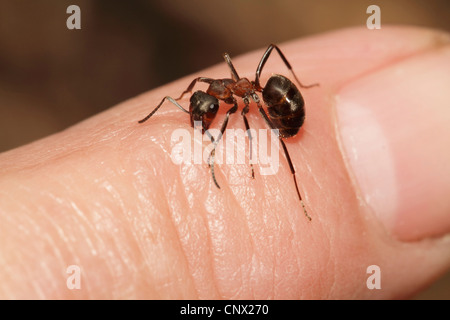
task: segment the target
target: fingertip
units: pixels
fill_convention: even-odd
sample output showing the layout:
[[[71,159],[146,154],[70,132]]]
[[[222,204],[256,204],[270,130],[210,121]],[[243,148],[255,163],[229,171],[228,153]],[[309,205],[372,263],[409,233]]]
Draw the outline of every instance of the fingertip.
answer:
[[[447,88],[450,83],[450,51],[448,46],[434,48],[423,54],[419,53],[399,62],[388,66],[350,83],[340,90],[336,107],[339,126],[339,132],[347,165],[361,195],[392,234],[402,240],[415,240],[425,237],[442,235],[450,231],[450,202],[446,193],[450,190],[450,169],[449,135],[445,133],[450,125],[450,113],[448,108],[450,97]]]

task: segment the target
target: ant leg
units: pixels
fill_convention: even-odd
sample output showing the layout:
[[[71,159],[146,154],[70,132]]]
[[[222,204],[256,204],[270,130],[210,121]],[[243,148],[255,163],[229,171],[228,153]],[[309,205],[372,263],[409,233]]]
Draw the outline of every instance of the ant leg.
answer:
[[[299,198],[305,215],[308,220],[311,221],[312,219],[307,212],[303,201],[299,190],[296,178],[295,170],[290,157],[286,146],[282,138],[280,136],[279,139],[283,148],[285,154],[290,168],[291,173],[292,173],[296,189],[297,193]]]
[[[194,87],[197,82],[204,82],[210,84],[214,81],[214,79],[205,77],[197,77],[199,78],[195,78],[190,84],[187,89],[182,92],[180,96],[176,99],[177,101],[181,99],[185,94],[190,93],[191,93]]]
[[[229,116],[237,111],[238,107],[236,100],[233,97],[234,105],[227,111],[226,116],[224,121],[222,124],[219,136],[214,141],[214,139],[210,134],[210,138],[214,146],[214,147],[210,154],[208,161],[209,166],[210,166],[213,179],[214,182],[216,186],[220,189],[220,187],[215,177],[214,170],[214,159],[216,146],[217,146],[225,131],[228,123]]]
[[[185,109],[172,98],[168,96],[167,96],[162,99],[162,100],[154,110],[147,116],[138,122],[138,123],[142,123],[148,120],[161,106],[166,99],[168,100],[177,107],[181,110],[189,114],[189,111]]]
[[[214,168],[215,147],[215,140],[208,130],[204,133],[207,134],[214,146],[214,147],[209,156],[208,157],[207,164],[208,162],[208,167],[210,167],[213,180],[216,186],[216,187],[220,189],[220,187],[215,177]]]
[[[315,83],[310,85],[305,85],[300,82],[293,70],[292,67],[282,52],[276,45],[272,44],[270,44],[263,56],[259,64],[256,71],[255,84],[259,91],[263,89],[260,85],[260,75],[264,66],[268,59],[273,49],[275,48],[278,53],[283,61],[299,85],[303,88],[310,88],[315,86],[319,86],[319,83]]]
[[[289,167],[294,180],[295,185],[298,196],[303,209],[305,215],[308,220],[311,221],[312,219],[307,212],[298,187],[296,176],[296,172],[292,162],[286,146],[281,136],[278,135],[279,140],[283,148]],[[276,130],[277,129],[267,115],[260,102],[260,101],[259,97],[255,94],[251,96],[253,97],[252,98],[256,103],[258,107],[260,113],[267,124],[272,130]]]
[[[248,98],[244,98],[245,107],[244,108],[241,113],[241,114],[243,118],[246,130],[249,140],[249,160],[250,162],[252,179],[256,178],[255,177],[254,173],[254,169],[252,161],[252,152],[253,154],[252,145],[252,136],[251,134],[249,124],[246,115],[249,111],[249,102]]]
[[[236,81],[240,79],[239,75],[238,75],[236,70],[233,65],[230,57],[228,53],[224,53],[224,55],[223,56],[231,71],[232,78],[235,82]]]

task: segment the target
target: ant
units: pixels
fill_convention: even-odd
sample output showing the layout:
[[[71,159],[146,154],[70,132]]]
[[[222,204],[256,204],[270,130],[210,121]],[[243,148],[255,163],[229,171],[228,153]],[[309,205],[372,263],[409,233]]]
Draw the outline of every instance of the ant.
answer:
[[[283,139],[295,136],[303,124],[305,119],[304,100],[298,88],[286,77],[276,74],[271,76],[263,88],[260,83],[261,72],[274,48],[301,88],[311,88],[320,84],[303,85],[298,79],[291,66],[282,52],[276,45],[272,44],[265,51],[257,68],[254,82],[244,78],[240,78],[227,52],[223,56],[231,72],[231,79],[215,79],[204,77],[196,77],[177,99],[166,96],[149,115],[138,122],[143,123],[156,113],[166,99],[181,110],[190,115],[191,126],[194,127],[194,121],[201,121],[202,127],[202,133],[207,133],[214,147],[208,160],[214,183],[220,189],[214,174],[214,156],[216,147],[226,129],[230,115],[238,111],[238,104],[235,96],[242,98],[245,105],[241,112],[249,140],[250,154],[250,161],[252,154],[252,138],[248,121],[246,115],[249,111],[250,100],[254,101],[267,125],[273,130],[278,130],[278,137],[284,151],[295,185],[296,190],[305,215],[310,221],[311,219],[307,212],[298,187],[294,167]],[[219,99],[232,106],[227,112],[217,140],[207,131],[219,110]],[[178,102],[185,94],[191,93],[197,81],[209,84],[207,91],[197,91],[191,96],[189,110],[184,109]],[[262,93],[263,100],[267,107],[268,114],[264,110],[257,92]],[[254,179],[253,165],[251,163],[252,177]]]

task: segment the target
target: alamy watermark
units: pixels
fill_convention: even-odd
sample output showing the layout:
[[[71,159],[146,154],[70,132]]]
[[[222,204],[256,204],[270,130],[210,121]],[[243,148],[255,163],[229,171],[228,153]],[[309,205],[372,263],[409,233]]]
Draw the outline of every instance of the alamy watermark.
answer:
[[[71,5],[66,8],[66,13],[71,15],[67,18],[66,25],[69,30],[77,30],[81,29],[81,8],[77,5]],[[366,23],[367,28],[371,30],[377,29],[381,29],[381,8],[377,5],[371,5],[366,8],[366,13],[371,15],[367,18]]]
[[[66,12],[68,14],[72,14],[67,18],[66,22],[66,25],[69,30],[80,29],[81,29],[81,10],[79,6],[75,5],[71,5],[67,7]]]
[[[66,284],[67,288],[71,290],[77,290],[81,289],[81,268],[77,265],[71,265],[67,267],[66,272],[66,273],[70,275],[67,277]]]
[[[376,289],[381,289],[381,270],[379,266],[377,265],[371,265],[367,267],[366,272],[366,273],[371,275],[367,278],[366,283],[367,288],[371,290]]]
[[[178,129],[174,130],[171,136],[171,158],[174,164],[210,164],[212,150],[215,149],[214,160],[214,164],[259,164],[259,170],[261,175],[273,175],[277,173],[279,168],[279,143],[278,130],[264,129],[245,131],[241,129],[227,129],[225,134],[219,139],[221,132],[217,129],[210,129],[202,135],[201,130],[201,121],[194,121],[194,130],[190,129]],[[214,137],[215,142],[211,142],[210,135]],[[206,141],[206,147],[203,146]]]
[[[381,10],[379,6],[375,5],[371,5],[367,8],[366,12],[367,14],[371,14],[367,19],[366,24],[367,28],[371,30],[377,29],[381,29]]]

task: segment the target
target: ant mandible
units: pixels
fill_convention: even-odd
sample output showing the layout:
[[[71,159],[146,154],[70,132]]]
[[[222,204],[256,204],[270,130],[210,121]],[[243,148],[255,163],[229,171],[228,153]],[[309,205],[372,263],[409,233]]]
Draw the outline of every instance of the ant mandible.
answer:
[[[307,212],[298,187],[294,167],[283,139],[295,136],[303,124],[305,119],[304,100],[298,88],[287,78],[281,75],[271,75],[264,88],[260,84],[260,76],[263,68],[274,48],[301,88],[311,88],[320,84],[304,85],[299,81],[290,64],[280,49],[272,43],[264,53],[257,68],[254,82],[239,76],[231,61],[230,55],[226,52],[223,56],[231,72],[231,79],[215,79],[204,77],[195,78],[176,100],[166,95],[151,113],[138,123],[143,123],[156,113],[166,99],[181,110],[189,114],[192,128],[195,121],[202,121],[202,133],[207,133],[214,146],[208,161],[215,185],[220,189],[214,174],[214,161],[215,149],[227,127],[229,116],[238,110],[238,104],[235,96],[242,98],[245,105],[241,112],[249,140],[250,160],[252,156],[252,138],[248,121],[246,115],[249,111],[250,98],[255,102],[263,119],[272,130],[278,130],[278,136],[286,157],[305,216],[311,220]],[[221,127],[219,135],[216,139],[207,131],[219,110],[219,99],[232,106],[227,112]],[[191,96],[189,110],[184,109],[178,102],[185,94],[191,93],[197,81],[210,84],[206,92],[198,90]],[[268,115],[264,109],[256,92],[261,92],[263,100],[267,107]],[[252,178],[254,178],[253,166],[251,163]]]

